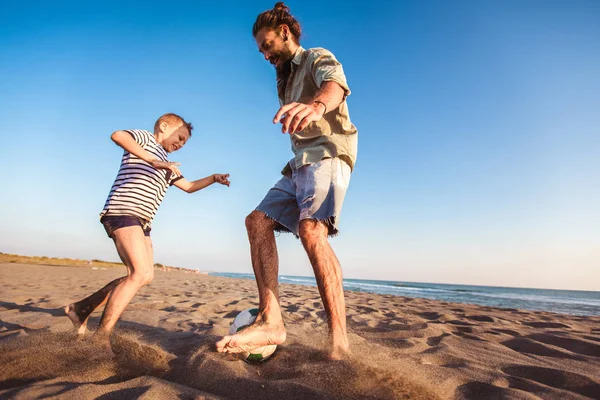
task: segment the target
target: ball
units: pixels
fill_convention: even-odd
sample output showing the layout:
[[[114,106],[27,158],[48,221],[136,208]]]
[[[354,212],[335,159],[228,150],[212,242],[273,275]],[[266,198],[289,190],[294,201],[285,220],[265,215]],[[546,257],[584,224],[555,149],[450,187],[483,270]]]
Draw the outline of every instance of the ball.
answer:
[[[257,308],[252,308],[241,311],[235,318],[230,327],[229,332],[230,335],[237,333],[249,326],[255,321],[259,311]],[[278,345],[265,345],[267,346],[260,347],[247,352],[240,353],[240,357],[245,361],[253,363],[261,362],[267,360],[275,351]]]

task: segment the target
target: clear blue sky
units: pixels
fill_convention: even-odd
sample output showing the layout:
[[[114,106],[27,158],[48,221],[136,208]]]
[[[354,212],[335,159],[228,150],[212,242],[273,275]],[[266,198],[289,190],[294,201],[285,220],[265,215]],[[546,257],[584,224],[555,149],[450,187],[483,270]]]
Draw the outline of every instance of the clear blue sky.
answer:
[[[370,1],[293,1],[287,3],[304,28],[303,47],[328,47],[343,64],[353,94],[348,99],[352,119],[359,130],[359,156],[341,218],[341,235],[332,241],[347,277],[354,278],[600,290],[600,1]],[[4,1],[0,6],[0,114],[2,125],[0,252],[116,260],[116,253],[97,218],[119,167],[121,152],[108,137],[115,129],[151,128],[156,118],[166,112],[177,112],[195,124],[194,136],[181,151],[171,154],[189,180],[220,172],[231,173],[231,188],[213,186],[192,196],[171,187],[153,224],[156,262],[205,270],[251,272],[244,219],[278,178],[281,167],[292,156],[289,141],[270,120],[277,110],[274,69],[260,57],[250,31],[257,13],[273,6],[274,1],[187,2],[90,2]],[[312,275],[312,271],[300,243],[289,234],[279,236],[281,275]]]

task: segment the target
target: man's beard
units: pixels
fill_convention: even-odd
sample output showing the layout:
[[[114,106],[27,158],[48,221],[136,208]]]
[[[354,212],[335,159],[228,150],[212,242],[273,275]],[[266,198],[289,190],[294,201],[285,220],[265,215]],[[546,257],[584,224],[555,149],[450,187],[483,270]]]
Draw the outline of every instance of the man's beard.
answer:
[[[276,60],[281,65],[282,65],[289,62],[293,59],[294,54],[290,51],[285,48],[279,52],[274,54],[271,58]],[[279,68],[274,64],[273,65],[277,68],[275,69]]]
[[[291,74],[291,66],[292,62],[291,58],[290,60],[280,63],[276,68],[276,73],[278,94],[281,99],[285,99],[285,91],[289,78]]]
[[[289,78],[291,74],[291,67],[293,56],[291,52],[285,50],[275,56],[279,61],[279,65],[275,66],[276,72],[277,82],[278,94],[280,98],[284,98],[285,91]]]

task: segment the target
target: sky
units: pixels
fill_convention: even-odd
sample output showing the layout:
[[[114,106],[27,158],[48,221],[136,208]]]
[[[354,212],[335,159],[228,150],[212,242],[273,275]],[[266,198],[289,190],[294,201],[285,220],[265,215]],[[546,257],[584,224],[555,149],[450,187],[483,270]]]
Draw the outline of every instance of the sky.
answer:
[[[600,1],[370,1],[366,2],[293,0],[286,3],[303,27],[302,47],[326,47],[342,62],[352,93],[348,99],[351,120],[359,130],[359,153],[340,219],[340,235],[330,240],[347,278],[545,288],[600,290]],[[292,156],[289,139],[271,120],[278,109],[274,69],[258,52],[250,31],[257,14],[272,7],[275,1],[102,2],[22,1],[0,3],[0,95],[1,145],[0,252],[29,255],[118,260],[114,246],[99,222],[99,215],[117,172],[122,152],[109,138],[118,129],[152,129],[155,120],[166,111],[178,113],[195,125],[193,136],[183,149],[170,155],[189,181],[217,173],[231,173],[231,188],[212,186],[191,195],[171,187],[154,220],[152,233],[156,262],[201,270],[248,273],[252,271],[244,220],[278,179],[281,168]],[[313,271],[299,241],[290,234],[278,235],[280,274],[310,276]]]

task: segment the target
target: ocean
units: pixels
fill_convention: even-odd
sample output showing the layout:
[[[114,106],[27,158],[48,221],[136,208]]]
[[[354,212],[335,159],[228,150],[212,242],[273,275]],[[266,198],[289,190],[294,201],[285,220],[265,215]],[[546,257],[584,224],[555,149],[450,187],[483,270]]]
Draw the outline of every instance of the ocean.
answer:
[[[475,304],[496,307],[544,311],[574,315],[600,316],[600,291],[582,291],[520,288],[462,285],[405,282],[355,279],[344,279],[344,290],[353,291],[439,300],[450,302]],[[293,284],[316,286],[315,277],[288,276],[281,275],[278,282]],[[254,274],[228,273],[210,273],[210,275],[254,280]]]

